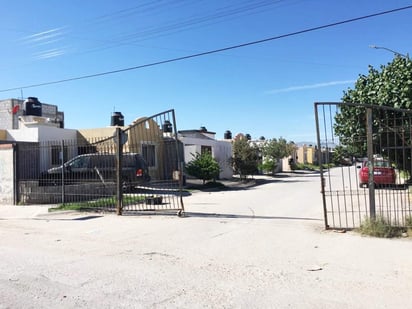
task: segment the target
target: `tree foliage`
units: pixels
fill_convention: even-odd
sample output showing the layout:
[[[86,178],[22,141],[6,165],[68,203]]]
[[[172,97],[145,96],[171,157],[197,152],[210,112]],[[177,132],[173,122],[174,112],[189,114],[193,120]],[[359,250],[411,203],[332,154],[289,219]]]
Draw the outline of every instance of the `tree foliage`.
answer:
[[[355,84],[354,89],[349,89],[344,92],[342,100],[347,103],[355,103],[360,105],[356,107],[348,106],[342,106],[335,117],[335,133],[339,136],[341,144],[351,148],[353,155],[365,156],[367,152],[366,143],[366,110],[362,105],[369,105],[386,106],[398,109],[412,109],[412,60],[408,57],[396,56],[392,61],[386,65],[382,65],[379,70],[369,66],[368,75],[360,75]],[[403,125],[395,122],[400,118],[401,113],[395,110],[385,114],[376,109],[373,114],[373,129],[375,141],[383,140],[382,148],[396,144],[396,135],[391,136],[391,140],[383,138],[382,133],[387,128]]]
[[[261,151],[264,159],[263,166],[266,166],[272,169],[272,173],[276,167],[281,159],[285,158],[293,154],[296,149],[296,145],[292,142],[288,142],[285,138],[280,137],[279,139],[274,138],[269,140],[266,140],[261,147]]]
[[[253,175],[257,172],[258,162],[258,154],[259,150],[254,144],[249,142],[246,138],[239,138],[234,141],[233,146],[233,156],[232,160],[234,171],[240,175],[241,179],[245,178],[249,175]]]
[[[262,152],[263,156],[267,157],[275,161],[278,161],[293,154],[293,153],[296,149],[296,145],[292,142],[289,142],[285,139],[281,137],[278,139],[274,138],[266,141],[265,142],[262,147]]]
[[[201,154],[197,153],[193,155],[194,159],[188,163],[187,162],[186,168],[186,172],[190,175],[196,178],[203,180],[203,184],[209,180],[214,180],[218,178],[220,172],[220,168],[218,163],[212,156],[210,152],[205,152]]]
[[[343,101],[364,104],[374,104],[408,109],[412,107],[412,62],[409,58],[397,56],[392,60],[394,61],[380,67],[380,71],[370,66],[368,75],[360,75],[355,84],[355,89],[349,89],[344,92]]]

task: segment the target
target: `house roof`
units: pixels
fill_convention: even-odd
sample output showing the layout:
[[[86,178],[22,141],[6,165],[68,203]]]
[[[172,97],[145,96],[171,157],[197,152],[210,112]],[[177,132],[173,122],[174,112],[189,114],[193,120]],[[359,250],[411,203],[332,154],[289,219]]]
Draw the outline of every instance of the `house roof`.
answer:
[[[216,134],[216,132],[212,132],[207,130],[208,129],[193,129],[191,130],[183,130],[177,131],[182,134],[197,132],[200,133],[212,134]]]
[[[217,133],[207,131],[195,130],[181,130],[183,131],[178,131],[179,134],[184,137],[198,138],[201,139],[214,140],[214,138],[206,136],[205,134],[215,134]]]

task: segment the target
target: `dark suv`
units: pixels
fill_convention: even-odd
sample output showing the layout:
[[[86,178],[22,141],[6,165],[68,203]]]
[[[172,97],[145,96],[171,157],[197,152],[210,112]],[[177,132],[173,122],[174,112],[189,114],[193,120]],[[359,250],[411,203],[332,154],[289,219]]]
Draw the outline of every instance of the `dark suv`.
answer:
[[[63,175],[65,184],[74,184],[90,182],[99,182],[104,183],[116,181],[116,158],[115,154],[110,154],[92,153],[88,154],[79,155],[66,162],[63,166],[52,168],[43,173],[41,177],[40,185],[60,185]],[[123,189],[128,191],[132,189],[136,186],[150,181],[147,164],[141,155],[136,153],[124,153],[122,157],[122,167],[121,176]],[[61,171],[64,166],[64,175]]]

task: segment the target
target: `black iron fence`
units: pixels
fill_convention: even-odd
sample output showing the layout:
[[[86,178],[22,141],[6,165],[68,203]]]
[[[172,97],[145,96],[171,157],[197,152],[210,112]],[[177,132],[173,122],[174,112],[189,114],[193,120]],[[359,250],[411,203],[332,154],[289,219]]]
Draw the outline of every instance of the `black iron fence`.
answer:
[[[341,103],[315,103],[315,111],[317,130],[317,160],[321,165],[320,175],[322,180],[321,191],[323,199],[324,219],[326,228],[357,228],[367,219],[379,217],[389,224],[399,226],[408,226],[412,221],[411,190],[410,190],[412,170],[411,162],[412,148],[412,111],[372,105]]]
[[[139,118],[127,127],[114,126],[103,130],[87,130],[79,131],[78,138],[74,140],[51,141],[36,143],[15,143],[15,149],[16,203],[25,204],[44,204],[72,205],[85,209],[115,211],[119,214],[131,211],[145,211],[174,210],[180,213],[183,211],[182,191],[183,179],[182,169],[183,147],[177,139],[176,125],[174,111],[170,110],[150,117]],[[101,137],[102,131],[110,135]]]

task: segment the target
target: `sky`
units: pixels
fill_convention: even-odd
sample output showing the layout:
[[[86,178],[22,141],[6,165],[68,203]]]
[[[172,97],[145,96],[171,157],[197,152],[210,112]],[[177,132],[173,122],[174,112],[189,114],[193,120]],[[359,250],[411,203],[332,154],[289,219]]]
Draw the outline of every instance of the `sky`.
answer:
[[[412,1],[392,0],[248,0],[142,0],[58,1],[0,0],[2,11],[0,21],[0,36],[2,40],[0,51],[0,99],[36,97],[43,103],[56,105],[65,115],[65,127],[75,129],[109,127],[113,111],[122,112],[127,126],[136,118],[154,115],[174,108],[178,130],[198,129],[202,126],[215,133],[217,138],[223,138],[224,132],[250,134],[254,140],[263,136],[267,139],[283,137],[291,142],[316,141],[314,102],[340,102],[345,90],[352,88],[360,74],[367,74],[369,64],[377,69],[393,60],[394,51],[407,56],[412,49],[412,8],[362,19],[358,18],[412,5]],[[89,78],[82,77],[114,71],[122,71]],[[383,48],[370,48],[371,44]]]

